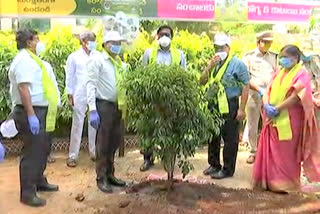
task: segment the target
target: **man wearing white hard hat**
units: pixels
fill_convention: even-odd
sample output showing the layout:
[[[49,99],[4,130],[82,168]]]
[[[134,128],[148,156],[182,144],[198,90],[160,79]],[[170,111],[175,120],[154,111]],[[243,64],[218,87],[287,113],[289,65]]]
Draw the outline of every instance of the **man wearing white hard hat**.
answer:
[[[243,140],[245,142],[249,142],[251,149],[250,154],[247,160],[247,163],[250,164],[254,163],[255,159],[255,154],[257,149],[258,131],[259,122],[261,114],[262,105],[263,103],[262,98],[265,90],[270,81],[272,76],[277,69],[277,54],[269,50],[273,41],[273,33],[269,31],[264,31],[256,35],[257,48],[254,50],[248,52],[244,55],[243,60],[247,67],[250,74],[250,87],[247,108],[247,122],[245,128]]]
[[[69,156],[67,160],[67,166],[72,167],[76,167],[79,153],[82,135],[85,116],[87,109],[87,95],[86,86],[88,79],[87,64],[89,57],[97,53],[96,48],[96,37],[94,33],[89,31],[87,31],[80,34],[80,42],[82,47],[78,50],[70,55],[69,56],[66,63],[66,91],[68,96],[68,100],[69,106],[71,106],[73,111],[72,126],[71,131],[69,152]],[[88,125],[88,133],[89,153],[91,160],[95,161],[95,144],[96,130],[92,127]]]
[[[121,43],[124,41],[120,34],[116,31],[109,31],[105,33],[103,40],[103,45],[104,51],[100,54],[90,58],[87,66],[89,77],[87,85],[87,96],[90,114],[90,125],[97,130],[96,143],[96,161],[97,185],[100,190],[106,193],[112,193],[112,185],[117,186],[125,186],[125,182],[114,177],[114,156],[122,141],[124,132],[122,116],[125,112],[124,106],[125,94],[118,88],[118,82],[125,72],[126,66],[121,60],[119,56],[121,52]]]
[[[216,54],[212,58],[203,72],[200,81],[201,85],[205,85],[206,94],[210,100],[208,108],[212,111],[218,111],[225,122],[220,129],[220,133],[218,136],[214,134],[213,139],[209,142],[208,153],[208,162],[210,166],[203,172],[205,175],[209,175],[214,179],[222,179],[228,177],[232,177],[235,171],[236,161],[238,146],[239,126],[241,121],[245,118],[245,108],[248,97],[249,83],[249,75],[245,64],[230,52],[230,47],[231,41],[230,37],[224,34],[216,34],[214,38],[214,46]],[[223,157],[224,167],[220,163],[220,147],[221,139],[222,137],[224,142],[223,153]],[[241,96],[240,105],[239,102]]]

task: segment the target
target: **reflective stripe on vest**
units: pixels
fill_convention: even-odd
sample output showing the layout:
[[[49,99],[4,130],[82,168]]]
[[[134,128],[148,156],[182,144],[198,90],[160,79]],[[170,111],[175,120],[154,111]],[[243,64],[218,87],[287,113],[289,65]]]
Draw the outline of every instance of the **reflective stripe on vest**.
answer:
[[[284,80],[280,81],[285,73],[285,69],[282,69],[276,77],[273,82],[270,94],[269,101],[270,104],[275,106],[279,104],[285,100],[288,90],[291,88],[293,79],[295,77],[302,67],[302,65],[301,64],[297,64],[289,71],[283,79]],[[292,130],[290,120],[289,113],[287,109],[285,109],[280,111],[279,115],[273,119],[273,126],[277,128],[278,133],[279,137],[279,140],[291,140],[292,138]]]
[[[217,93],[219,112],[222,114],[228,114],[229,112],[228,101],[224,86],[222,85],[221,80],[224,74],[225,73],[229,63],[233,57],[230,53],[228,57],[228,58],[219,70],[216,76],[214,78],[213,75],[214,72],[213,71],[211,76],[210,74],[210,78],[208,82],[205,87],[205,89],[207,89],[209,88],[211,84],[217,84],[219,88]]]
[[[29,50],[27,50],[30,55],[40,67],[42,72],[42,86],[44,90],[44,97],[47,99],[48,103],[48,109],[46,117],[46,129],[45,127],[46,132],[51,132],[55,130],[56,119],[58,103],[58,95],[56,87],[54,83],[50,77],[48,72],[46,68],[41,59],[32,52]]]
[[[179,66],[181,62],[181,56],[180,52],[177,48],[171,47],[170,46],[171,61],[171,65],[177,65]],[[156,45],[151,49],[151,53],[149,59],[149,63],[157,63],[157,59],[159,47],[159,45]]]

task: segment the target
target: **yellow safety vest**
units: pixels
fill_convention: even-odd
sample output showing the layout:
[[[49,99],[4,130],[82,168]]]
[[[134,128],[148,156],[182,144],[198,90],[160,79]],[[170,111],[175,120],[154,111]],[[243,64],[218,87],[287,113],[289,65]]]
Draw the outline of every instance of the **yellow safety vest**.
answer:
[[[180,51],[176,48],[171,46],[170,48],[171,60],[171,64],[179,66],[181,62],[181,56]],[[151,51],[150,57],[149,58],[149,62],[150,64],[155,63],[157,63],[157,58],[159,47],[160,49],[159,45],[154,45],[154,46]]]
[[[293,80],[302,67],[302,65],[301,64],[297,64],[291,69],[283,79],[281,83],[281,79],[285,73],[285,69],[282,69],[276,77],[273,82],[270,94],[269,101],[270,104],[275,106],[279,104],[285,100],[288,90],[291,88]],[[279,137],[279,140],[291,140],[292,138],[292,130],[290,120],[289,113],[287,109],[283,109],[285,110],[280,111],[279,115],[273,119],[273,126],[277,128],[278,133]]]
[[[54,83],[50,77],[48,72],[46,68],[41,59],[32,52],[29,50],[27,50],[30,55],[36,62],[40,67],[42,72],[42,84],[44,91],[44,97],[47,99],[48,103],[48,108],[46,118],[46,129],[45,127],[46,132],[53,132],[55,129],[57,111],[58,101],[58,95],[56,87]]]
[[[219,111],[222,114],[228,114],[229,112],[228,101],[224,86],[222,85],[221,80],[224,74],[225,73],[229,63],[233,57],[230,53],[229,55],[225,62],[219,70],[216,76],[214,78],[213,75],[213,70],[209,80],[205,86],[205,90],[209,88],[212,83],[217,84],[219,89],[217,94]]]
[[[118,109],[121,110],[122,115],[122,119],[124,120],[126,119],[127,109],[127,101],[126,92],[125,90],[120,88],[119,85],[123,78],[125,73],[123,68],[122,66],[122,62],[119,56],[116,57],[116,59],[112,58],[109,53],[106,52],[108,55],[111,61],[114,66],[116,73],[115,78],[116,76],[116,83],[117,99]]]

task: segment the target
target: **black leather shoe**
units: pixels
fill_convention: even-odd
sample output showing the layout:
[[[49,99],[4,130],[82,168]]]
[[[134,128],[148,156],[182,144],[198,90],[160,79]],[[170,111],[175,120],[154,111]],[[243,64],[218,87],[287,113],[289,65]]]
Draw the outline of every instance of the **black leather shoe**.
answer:
[[[117,186],[118,186],[122,187],[126,185],[126,182],[123,181],[117,178],[112,175],[108,175],[110,176],[107,176],[107,182],[112,185]]]
[[[151,161],[147,160],[146,159],[142,165],[141,164],[140,171],[143,172],[148,170],[155,164]]]
[[[105,193],[112,193],[113,191],[111,185],[103,179],[98,181],[97,180],[97,185],[100,190]]]
[[[38,185],[37,187],[37,191],[52,192],[60,191],[59,190],[59,186],[57,185],[49,184],[46,184],[42,185]]]
[[[221,179],[229,177],[232,177],[232,175],[227,173],[222,170],[219,171],[214,173],[213,173],[210,175],[212,179]]]
[[[208,168],[203,171],[203,174],[207,176],[217,172],[221,170],[220,169],[216,167],[209,166]]]
[[[30,197],[22,197],[20,201],[24,204],[29,206],[36,207],[42,207],[46,205],[46,200],[40,198],[36,196],[32,196]]]

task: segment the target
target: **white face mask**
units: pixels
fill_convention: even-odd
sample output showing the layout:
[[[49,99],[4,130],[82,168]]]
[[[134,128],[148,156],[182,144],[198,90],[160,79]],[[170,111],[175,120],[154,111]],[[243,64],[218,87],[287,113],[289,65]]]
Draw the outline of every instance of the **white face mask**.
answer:
[[[162,36],[159,40],[159,42],[160,46],[165,48],[169,46],[171,42],[171,39],[170,38],[166,36]]]
[[[220,58],[223,62],[227,57],[228,53],[225,51],[221,52],[217,52],[216,55],[220,57]]]
[[[40,42],[38,42],[36,46],[36,55],[39,56],[41,56],[39,55],[45,51],[45,47],[44,43]]]

